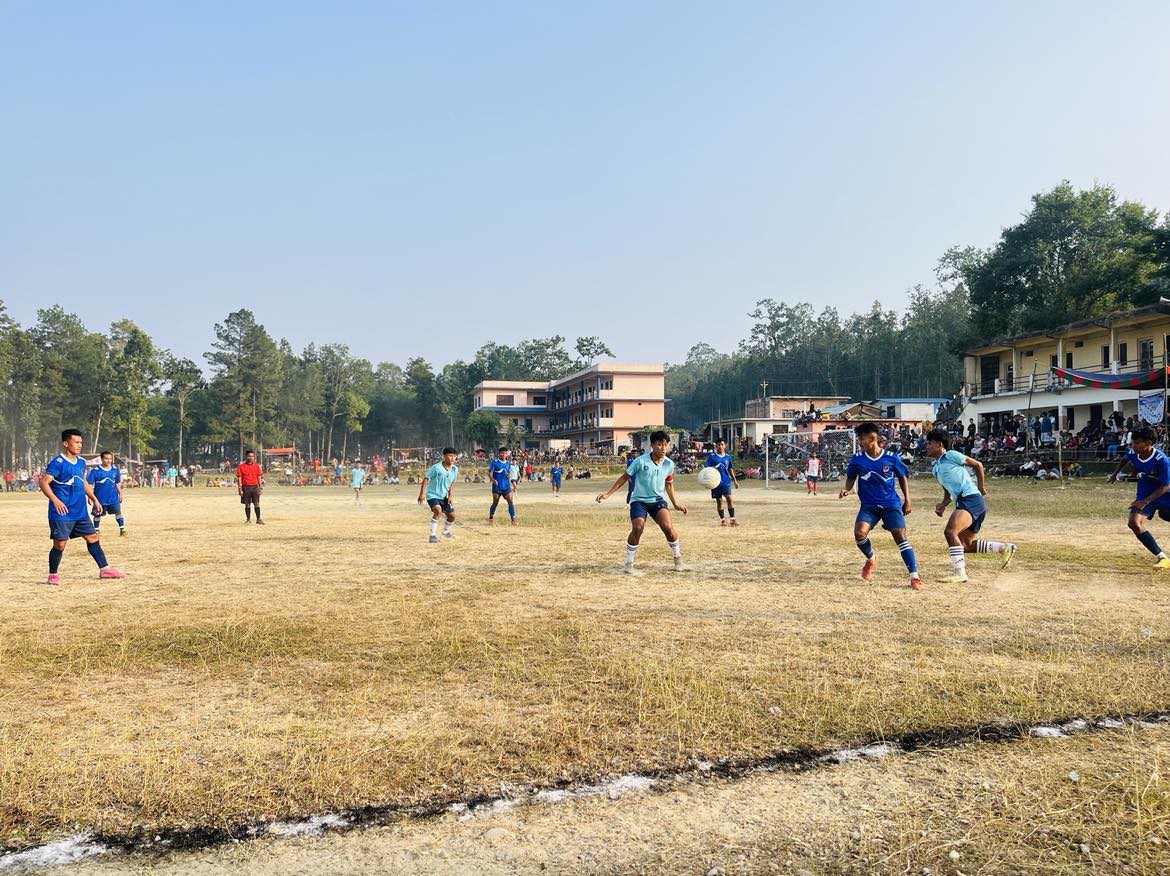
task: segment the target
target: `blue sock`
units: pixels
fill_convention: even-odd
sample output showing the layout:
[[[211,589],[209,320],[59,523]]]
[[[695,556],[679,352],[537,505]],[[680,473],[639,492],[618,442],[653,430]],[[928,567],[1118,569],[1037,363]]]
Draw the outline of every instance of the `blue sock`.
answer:
[[[897,545],[903,560],[909,572],[913,574],[917,572],[916,557],[914,552],[908,541],[903,541]]]
[[[100,569],[104,568],[109,565],[99,541],[98,542],[87,543],[87,548],[91,556],[97,564]]]
[[[874,554],[869,537],[867,537],[856,542],[857,547],[864,555],[867,559],[873,559]]]
[[[727,506],[728,515],[731,519],[735,519],[735,511],[733,506],[729,500]]]
[[[724,519],[725,515],[725,510],[721,507],[717,507],[717,512],[720,519]]]
[[[58,571],[63,554],[63,550],[57,549],[54,545],[49,552],[49,574],[56,574]]]
[[[1136,535],[1138,539],[1150,552],[1156,556],[1160,554],[1161,550],[1157,542],[1152,533],[1147,530]]]
[[[516,513],[514,505],[510,504],[509,503],[508,508],[509,517],[515,521]]]
[[[120,528],[124,528],[125,524],[124,518],[120,516],[116,517],[117,524]]]

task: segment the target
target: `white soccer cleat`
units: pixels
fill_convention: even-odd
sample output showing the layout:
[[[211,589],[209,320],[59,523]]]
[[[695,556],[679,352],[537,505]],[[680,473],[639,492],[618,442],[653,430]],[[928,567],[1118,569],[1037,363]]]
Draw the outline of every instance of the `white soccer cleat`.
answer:
[[[438,535],[430,535],[428,539],[428,543],[439,543],[440,540]]]
[[[958,584],[967,583],[969,579],[965,574],[952,573],[952,574],[938,579],[939,583],[946,584]]]
[[[445,530],[442,534],[443,538],[450,539],[454,539],[455,535],[453,531],[449,530]]]
[[[690,570],[690,567],[686,565],[681,557],[676,557],[674,560],[674,571],[679,572],[685,572]]]

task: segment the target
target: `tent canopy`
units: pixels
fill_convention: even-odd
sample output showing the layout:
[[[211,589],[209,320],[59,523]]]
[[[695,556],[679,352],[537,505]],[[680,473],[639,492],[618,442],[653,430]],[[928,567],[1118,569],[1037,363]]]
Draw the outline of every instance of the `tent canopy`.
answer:
[[[1161,368],[1145,371],[1118,374],[1069,369],[1054,367],[1053,372],[1058,379],[1067,380],[1078,385],[1117,390],[1163,389],[1170,368]]]

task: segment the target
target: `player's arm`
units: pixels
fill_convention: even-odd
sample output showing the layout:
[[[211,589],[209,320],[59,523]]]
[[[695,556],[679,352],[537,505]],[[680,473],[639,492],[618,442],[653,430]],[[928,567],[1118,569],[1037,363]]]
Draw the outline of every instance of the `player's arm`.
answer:
[[[242,465],[237,467],[236,475],[238,494],[242,496],[243,495],[242,472]]]
[[[857,473],[850,468],[847,472],[847,479],[843,488],[839,493],[839,499],[842,499],[851,494],[857,478]]]
[[[623,472],[610,488],[596,497],[596,501],[600,503],[611,496],[625,484],[630,480],[628,473]]]
[[[457,473],[456,477],[452,479],[452,481],[448,488],[447,499],[449,503],[453,504],[454,487],[457,480]]]
[[[975,471],[978,489],[981,495],[987,496],[985,480],[985,468],[981,462],[970,457],[964,456],[964,464],[970,467]]]
[[[119,472],[119,478],[115,483],[118,499],[119,505],[123,500],[123,489],[121,477]],[[191,479],[193,482],[194,478],[192,475]]]
[[[47,471],[42,476],[40,480],[40,485],[42,493],[47,496],[57,513],[62,514],[67,513],[68,508],[52,491],[50,486],[54,479],[53,475]]]
[[[907,476],[902,474],[898,474],[897,481],[904,498],[902,510],[903,514],[907,515],[911,513],[912,509],[908,480]]]
[[[668,476],[665,485],[665,489],[673,507],[685,515],[688,513],[687,506],[680,504],[677,499],[672,476]]]
[[[1129,459],[1123,455],[1117,465],[1114,471],[1107,477],[1107,483],[1114,483],[1121,472],[1129,463]]]
[[[946,508],[951,502],[951,495],[944,487],[942,500],[935,505],[935,512],[937,516],[943,516]]]
[[[420,488],[418,498],[418,504],[422,504],[424,500],[424,493],[428,478],[424,475],[420,482]]]
[[[1162,467],[1162,470],[1158,472],[1160,481],[1159,486],[1144,499],[1140,500],[1135,500],[1130,506],[1130,510],[1140,511],[1149,504],[1158,500],[1170,491],[1170,468]]]

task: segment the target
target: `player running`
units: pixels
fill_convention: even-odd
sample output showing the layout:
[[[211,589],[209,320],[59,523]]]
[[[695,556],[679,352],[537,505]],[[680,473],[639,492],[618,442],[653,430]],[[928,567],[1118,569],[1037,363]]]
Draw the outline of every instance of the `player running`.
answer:
[[[986,494],[984,466],[978,461],[950,449],[950,434],[940,429],[931,429],[926,436],[927,455],[934,460],[931,471],[944,489],[943,499],[935,507],[935,514],[941,517],[953,499],[955,507],[944,530],[954,571],[951,575],[940,579],[940,583],[964,583],[968,581],[965,563],[965,553],[997,553],[1003,556],[1002,568],[1008,568],[1017,549],[1015,544],[976,538],[986,518],[986,505],[983,498]],[[973,481],[968,468],[975,470],[975,477]]]
[[[1133,431],[1131,438],[1131,447],[1108,478],[1109,483],[1115,482],[1119,474],[1127,465],[1131,465],[1136,475],[1136,499],[1129,507],[1128,525],[1135,536],[1156,558],[1154,568],[1162,570],[1170,569],[1170,558],[1162,550],[1151,532],[1147,531],[1147,522],[1157,513],[1162,520],[1170,520],[1170,459],[1160,450],[1153,446],[1156,436],[1152,428],[1143,426]]]
[[[558,461],[550,468],[550,476],[552,488],[554,495],[559,496],[561,491],[562,480],[564,473],[564,468]]]
[[[105,451],[100,454],[100,465],[87,471],[86,480],[91,484],[95,496],[100,504],[102,512],[93,516],[94,529],[99,530],[102,517],[113,514],[119,527],[119,536],[126,537],[126,529],[121,507],[123,496],[122,479],[120,469],[113,465],[113,454],[109,451]]]
[[[351,470],[351,487],[355,492],[354,505],[361,505],[361,495],[366,476],[365,472],[361,465],[355,463]]]
[[[506,448],[499,447],[497,458],[492,460],[488,467],[488,476],[491,486],[493,499],[489,512],[488,526],[494,525],[494,518],[500,498],[504,498],[507,504],[511,525],[517,525],[514,498],[514,482],[511,471],[514,466],[510,466],[507,458],[508,452]]]
[[[917,567],[915,554],[908,540],[905,516],[910,514],[912,509],[908,482],[908,471],[900,456],[883,449],[878,442],[879,428],[874,422],[863,422],[854,428],[860,450],[853,455],[846,470],[846,484],[839,494],[842,499],[849,495],[857,482],[860,507],[854,526],[854,537],[858,548],[866,558],[861,573],[862,580],[871,580],[877,561],[869,536],[872,527],[880,521],[893,538],[909,573],[909,585],[914,591],[922,590],[922,582]],[[900,502],[894,485],[895,479],[904,499]]]
[[[125,577],[124,573],[109,565],[100,543],[100,536],[87,511],[87,498],[91,504],[95,516],[101,516],[102,507],[86,477],[86,462],[79,457],[83,444],[82,433],[76,429],[65,429],[61,435],[63,450],[46,467],[40,481],[41,492],[49,499],[48,518],[52,546],[49,555],[49,570],[47,585],[60,585],[59,565],[68,542],[74,538],[81,538],[86,542],[88,551],[99,568],[99,579],[120,579]]]
[[[261,466],[255,462],[255,453],[249,449],[246,453],[245,461],[239,464],[236,471],[238,493],[245,510],[246,522],[250,522],[252,508],[254,505],[257,525],[264,525],[261,518],[260,497],[263,490],[263,480]]]
[[[738,481],[735,475],[732,456],[726,452],[726,441],[720,437],[716,442],[714,451],[708,454],[704,466],[716,468],[720,472],[721,480],[719,485],[711,490],[711,496],[716,502],[718,515],[721,521],[721,526],[738,526],[732,499],[732,489],[738,489]],[[725,503],[727,516],[725,518]]]
[[[806,464],[806,495],[818,495],[817,489],[819,480],[822,473],[822,462],[819,457],[816,450],[812,450]]]
[[[418,503],[422,504],[425,500],[432,513],[428,542],[437,544],[440,540],[437,530],[440,516],[446,514],[446,520],[442,532],[444,538],[451,539],[455,538],[452,528],[456,518],[452,500],[454,484],[458,474],[458,468],[455,463],[457,453],[454,448],[447,447],[443,449],[441,461],[434,463],[427,471],[420,485]]]
[[[637,574],[634,568],[634,560],[647,517],[652,518],[662,530],[674,559],[675,572],[688,571],[682,559],[679,538],[673,526],[664,493],[669,497],[671,505],[683,515],[687,515],[687,507],[678,503],[673,484],[674,463],[665,453],[670,438],[666,432],[659,430],[650,435],[651,451],[636,458],[628,465],[626,470],[607,491],[598,495],[595,500],[600,504],[628,481],[633,481],[633,491],[629,505],[631,522],[631,530],[626,543],[625,557],[622,570],[626,574]]]

